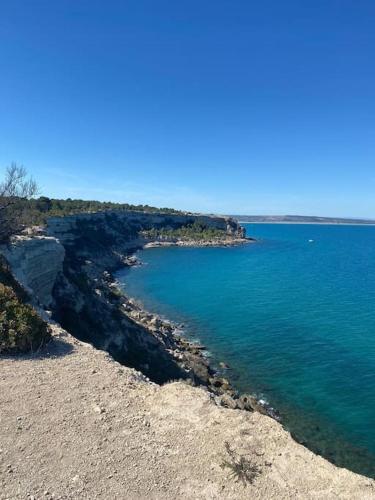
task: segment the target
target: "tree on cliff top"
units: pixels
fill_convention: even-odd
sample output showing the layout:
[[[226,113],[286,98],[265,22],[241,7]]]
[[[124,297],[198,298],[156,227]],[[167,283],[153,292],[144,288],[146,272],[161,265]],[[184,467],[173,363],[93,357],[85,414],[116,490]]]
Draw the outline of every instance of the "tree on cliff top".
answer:
[[[25,202],[34,196],[38,193],[38,187],[33,178],[29,177],[25,167],[12,163],[6,170],[4,179],[0,184],[0,242],[5,242],[11,235],[16,233],[21,230],[23,226],[27,223],[27,207]]]

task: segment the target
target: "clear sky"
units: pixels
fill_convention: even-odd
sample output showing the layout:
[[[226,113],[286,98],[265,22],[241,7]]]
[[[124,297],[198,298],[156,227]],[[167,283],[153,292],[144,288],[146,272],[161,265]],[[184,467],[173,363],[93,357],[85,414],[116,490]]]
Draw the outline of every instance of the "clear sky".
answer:
[[[375,0],[130,0],[0,0],[0,174],[11,160],[23,164],[39,182],[44,195],[142,203],[216,213],[293,214],[375,217]]]

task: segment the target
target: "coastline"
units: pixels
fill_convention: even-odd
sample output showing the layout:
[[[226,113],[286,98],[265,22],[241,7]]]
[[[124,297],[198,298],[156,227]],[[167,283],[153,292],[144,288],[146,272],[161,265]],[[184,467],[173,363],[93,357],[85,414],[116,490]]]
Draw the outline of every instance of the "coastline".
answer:
[[[214,397],[216,404],[229,408],[250,411],[257,411],[274,419],[280,421],[279,413],[262,399],[258,400],[254,395],[241,393],[235,389],[226,373],[230,367],[223,361],[219,362],[219,367],[213,366],[206,354],[206,347],[197,341],[189,340],[184,333],[184,326],[180,325],[146,309],[135,299],[127,296],[114,274],[114,279],[108,282],[108,286],[121,294],[123,312],[133,321],[150,332],[151,335],[162,335],[169,345],[168,352],[183,370],[194,385],[205,387]],[[127,266],[132,267],[143,263],[133,255],[127,260]],[[147,249],[156,247],[143,247]]]
[[[156,313],[150,312],[137,300],[127,295],[116,277],[117,272],[127,268],[143,265],[142,261],[136,256],[136,251],[148,249],[166,247],[225,247],[242,245],[257,242],[253,237],[198,242],[194,240],[161,241],[150,241],[145,243],[139,248],[134,249],[123,261],[125,268],[115,270],[113,274],[108,274],[107,285],[121,295],[123,313],[141,327],[147,329],[151,335],[160,335],[164,337],[163,341],[167,340],[168,352],[191,380],[196,385],[205,387],[214,397],[216,404],[229,408],[250,411],[255,411],[268,416],[280,422],[279,412],[262,399],[257,399],[253,394],[241,393],[234,387],[227,372],[230,367],[226,364],[225,359],[219,362],[219,367],[214,366],[206,354],[206,347],[197,341],[189,340],[184,333],[184,327]]]
[[[230,372],[230,367],[226,363],[226,359],[218,358],[213,362],[211,357],[205,356],[206,347],[196,343],[200,340],[188,340],[180,326],[158,314],[149,312],[137,299],[131,298],[121,288],[122,292],[131,305],[131,317],[134,318],[133,314],[139,315],[141,325],[147,328],[150,317],[155,318],[156,321],[160,321],[160,325],[166,324],[172,326],[171,335],[174,340],[176,358],[189,370],[194,371],[195,367],[203,366],[207,376],[202,379],[198,385],[202,385],[213,395],[216,405],[238,410],[254,411],[270,417],[283,425],[284,430],[288,433],[295,442],[304,446],[313,453],[326,459],[340,467],[346,468],[369,477],[374,477],[372,473],[362,471],[367,469],[352,467],[347,463],[340,463],[339,459],[336,463],[336,457],[346,453],[353,453],[350,447],[342,440],[342,451],[337,447],[333,447],[334,452],[322,452],[321,443],[324,442],[324,437],[319,441],[310,440],[308,432],[304,434],[289,426],[291,422],[282,405],[273,407],[266,401],[253,393],[240,393],[232,383]],[[142,265],[142,261],[133,255],[131,266]],[[361,451],[360,463],[363,463],[366,456]],[[138,250],[153,248],[155,246],[145,246]],[[313,428],[317,424],[310,422]],[[118,282],[113,286],[119,286]],[[190,243],[192,247],[197,246]],[[282,419],[280,413],[284,414]],[[307,424],[306,429],[310,429]]]
[[[251,237],[239,238],[235,238],[231,238],[221,239],[203,240],[181,239],[162,239],[149,241],[145,243],[142,247],[142,249],[158,248],[163,247],[228,247],[237,246],[249,243],[253,243],[256,242],[256,239]]]
[[[149,311],[137,300],[127,295],[116,277],[117,272],[136,266],[143,265],[142,261],[136,256],[136,252],[147,249],[167,247],[229,247],[252,243],[257,241],[253,238],[228,238],[217,240],[200,241],[188,239],[184,240],[164,241],[155,240],[146,242],[140,247],[132,250],[123,261],[124,267],[116,270],[112,274],[105,270],[107,286],[118,294],[122,303],[122,312],[131,320],[144,329],[148,330],[150,335],[163,336],[163,342],[168,345],[167,351],[186,374],[187,378],[195,385],[204,387],[213,394],[216,404],[229,408],[250,411],[257,411],[280,422],[280,417],[277,411],[264,400],[259,400],[253,395],[240,393],[231,383],[226,373],[230,367],[223,361],[219,362],[219,368],[213,365],[206,354],[206,347],[197,341],[189,340],[184,333],[184,327],[158,314]]]

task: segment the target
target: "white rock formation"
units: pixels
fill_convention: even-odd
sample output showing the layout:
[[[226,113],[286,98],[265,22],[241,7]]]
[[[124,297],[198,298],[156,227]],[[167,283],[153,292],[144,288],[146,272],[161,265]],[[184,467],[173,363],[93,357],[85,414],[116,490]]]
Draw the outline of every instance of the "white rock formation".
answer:
[[[0,247],[0,251],[5,257],[9,263],[13,273],[16,278],[24,287],[29,292],[44,306],[49,306],[52,301],[52,292],[58,273],[62,271],[62,265],[65,254],[64,248],[56,238],[44,236],[15,236],[9,245]]]

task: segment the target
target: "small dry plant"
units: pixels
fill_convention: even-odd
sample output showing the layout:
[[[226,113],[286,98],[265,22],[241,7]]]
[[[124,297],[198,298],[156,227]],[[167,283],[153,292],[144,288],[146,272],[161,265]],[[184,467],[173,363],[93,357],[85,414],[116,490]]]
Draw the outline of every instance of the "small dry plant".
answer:
[[[259,465],[254,462],[250,455],[240,455],[231,448],[229,443],[225,441],[225,445],[227,456],[223,461],[221,465],[222,468],[227,468],[230,470],[229,474],[233,477],[242,482],[245,486],[248,484],[252,484],[257,477],[262,471]],[[261,455],[255,452],[254,452],[257,457]]]

